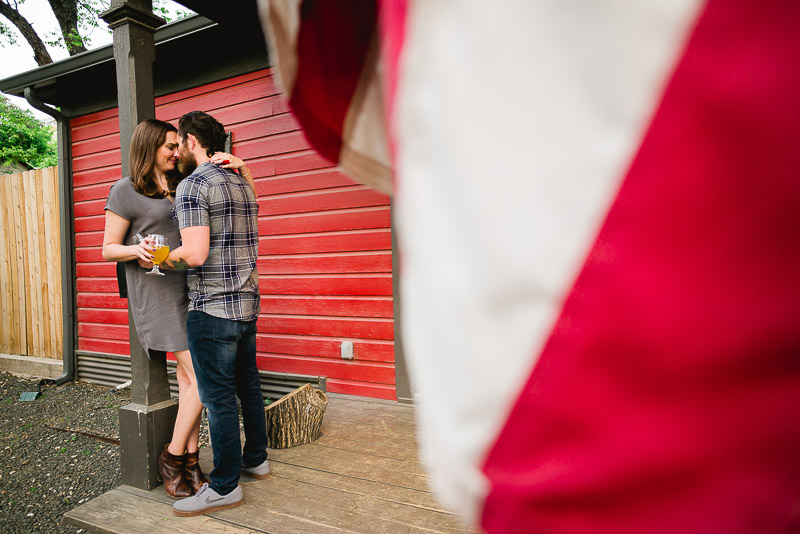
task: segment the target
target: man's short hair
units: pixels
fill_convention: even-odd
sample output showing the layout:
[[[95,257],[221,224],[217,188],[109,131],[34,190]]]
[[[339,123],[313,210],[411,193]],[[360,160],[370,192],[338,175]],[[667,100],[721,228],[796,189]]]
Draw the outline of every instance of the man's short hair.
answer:
[[[193,111],[183,115],[179,120],[178,129],[178,135],[185,143],[187,134],[193,135],[198,141],[201,146],[206,150],[206,154],[210,157],[216,152],[225,151],[226,135],[223,125],[212,116],[202,111]]]

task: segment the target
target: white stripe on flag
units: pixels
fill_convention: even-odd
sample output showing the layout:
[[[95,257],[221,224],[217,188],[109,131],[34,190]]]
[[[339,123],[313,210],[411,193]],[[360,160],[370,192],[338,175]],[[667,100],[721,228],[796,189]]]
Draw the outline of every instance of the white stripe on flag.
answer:
[[[638,146],[702,3],[696,0],[628,0],[616,2],[487,2],[483,0],[461,0],[446,2],[411,2],[398,80],[396,111],[397,158],[396,209],[402,255],[403,336],[413,381],[421,395],[419,411],[423,462],[432,475],[432,485],[446,505],[475,520],[487,490],[480,468],[544,342]]]

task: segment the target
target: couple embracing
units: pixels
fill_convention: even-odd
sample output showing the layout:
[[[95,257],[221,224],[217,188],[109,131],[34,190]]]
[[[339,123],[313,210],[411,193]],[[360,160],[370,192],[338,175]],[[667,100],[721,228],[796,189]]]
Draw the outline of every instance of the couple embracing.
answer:
[[[242,160],[224,152],[226,136],[223,126],[210,115],[195,110],[180,117],[178,128],[153,118],[140,123],[133,134],[130,150],[131,175],[113,184],[107,201],[103,256],[108,261],[125,262],[129,304],[141,343],[150,356],[171,352],[176,355],[179,407],[172,438],[156,462],[167,493],[177,500],[172,508],[176,515],[191,516],[241,505],[242,491],[238,483],[242,470],[254,478],[267,478],[269,470],[263,400],[256,362],[256,321],[261,307],[257,268],[258,230],[254,182]],[[170,243],[179,244],[162,265],[166,276],[144,276],[153,261],[155,249],[150,238],[134,243],[134,235],[165,235]],[[207,478],[198,464],[198,442],[202,407],[207,407],[214,468]],[[243,450],[240,438],[237,396],[241,403],[245,440]]]

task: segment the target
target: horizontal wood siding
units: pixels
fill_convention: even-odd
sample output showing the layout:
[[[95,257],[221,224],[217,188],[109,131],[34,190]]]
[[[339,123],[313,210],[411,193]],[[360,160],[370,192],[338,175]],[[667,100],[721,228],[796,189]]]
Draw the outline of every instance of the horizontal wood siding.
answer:
[[[233,135],[233,152],[246,161],[255,178],[259,208],[259,267],[262,304],[257,337],[258,365],[263,370],[328,377],[328,391],[395,400],[390,214],[388,197],[349,180],[310,148],[278,90],[269,69],[157,98],[156,117],[176,124],[182,113],[203,109],[218,118]],[[103,261],[101,254],[104,220],[103,208],[111,185],[120,177],[120,154],[117,110],[108,110],[72,119],[78,306],[78,343],[79,349],[128,355],[127,302],[117,296],[114,264]],[[352,341],[354,348],[354,360],[341,359],[341,342]]]

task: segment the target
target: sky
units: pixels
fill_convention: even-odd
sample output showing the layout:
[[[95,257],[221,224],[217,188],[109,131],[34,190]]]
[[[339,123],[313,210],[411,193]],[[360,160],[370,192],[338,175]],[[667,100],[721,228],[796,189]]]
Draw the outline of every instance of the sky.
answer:
[[[38,68],[33,56],[33,52],[21,35],[16,35],[17,44],[13,46],[5,44],[0,48],[0,79],[6,78]],[[47,0],[26,0],[19,7],[20,13],[25,16],[43,40],[48,40],[44,37],[51,32],[58,30],[58,24]],[[87,48],[92,49],[111,44],[113,39],[110,33],[96,28],[89,36],[91,43]],[[52,120],[49,116],[31,107],[24,99],[10,95],[4,95],[17,106],[29,110],[42,120],[48,121]],[[68,54],[65,49],[48,46],[48,51],[55,62],[67,58]],[[4,17],[0,17],[0,21],[12,28],[13,27]],[[167,2],[167,7],[171,9],[172,2]],[[100,21],[101,26],[105,29],[105,23]]]

